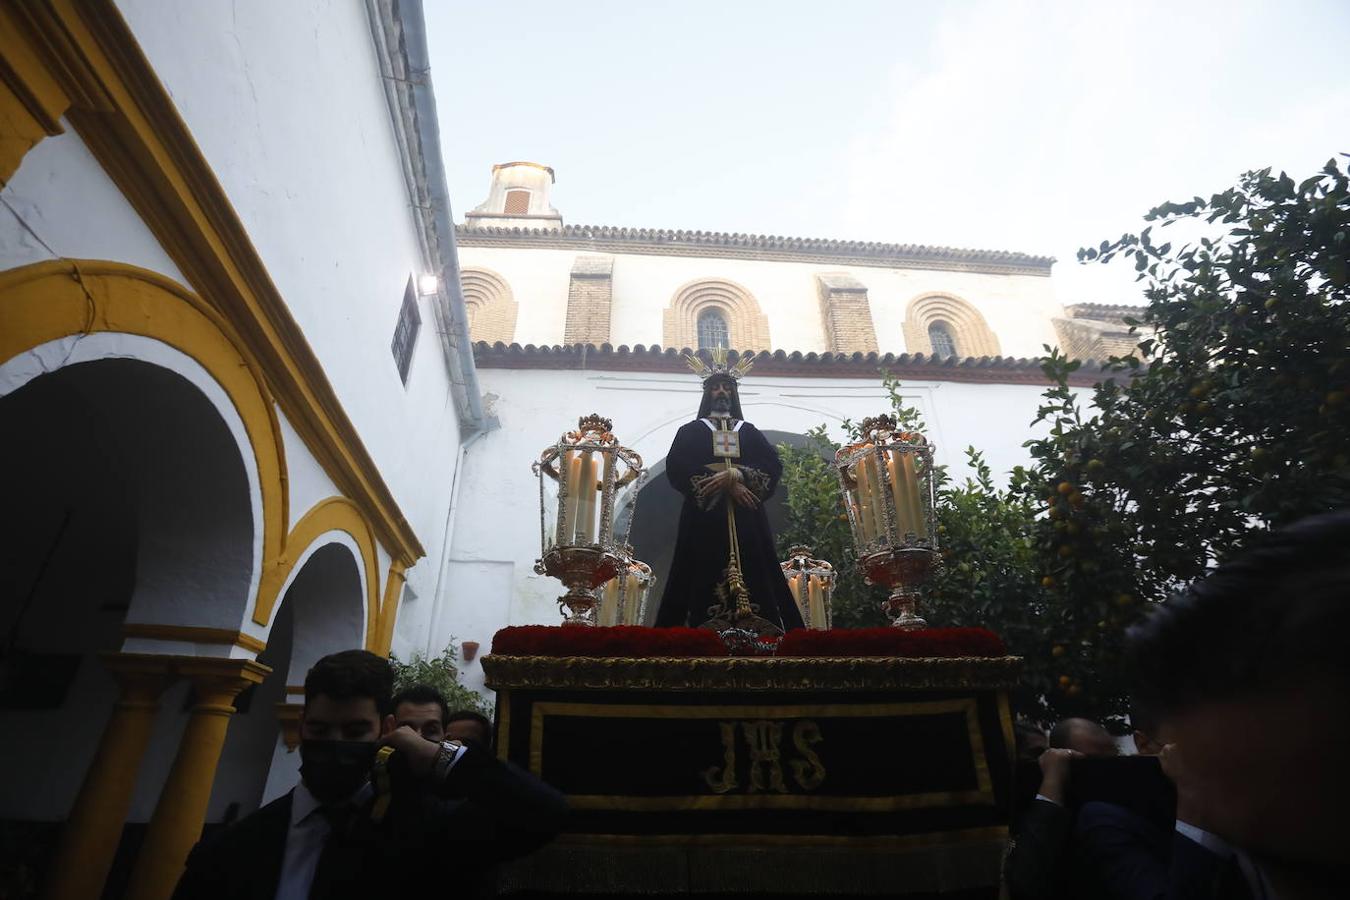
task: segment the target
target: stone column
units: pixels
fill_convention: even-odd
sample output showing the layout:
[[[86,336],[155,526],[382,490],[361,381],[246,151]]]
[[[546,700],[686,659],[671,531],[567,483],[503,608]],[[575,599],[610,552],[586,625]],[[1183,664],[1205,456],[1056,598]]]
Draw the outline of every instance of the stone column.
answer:
[[[169,900],[182,872],[187,855],[200,837],[230,716],[234,713],[233,700],[247,686],[261,682],[271,669],[252,660],[219,658],[179,658],[176,666],[178,673],[192,681],[195,699],[178,751],[154,812],[131,877],[127,895],[142,900]]]
[[[107,653],[100,658],[120,685],[121,693],[72,808],[53,861],[44,895],[49,900],[98,900],[120,841],[136,784],[136,775],[153,730],[161,695],[174,678],[171,669],[172,657],[150,655]]]

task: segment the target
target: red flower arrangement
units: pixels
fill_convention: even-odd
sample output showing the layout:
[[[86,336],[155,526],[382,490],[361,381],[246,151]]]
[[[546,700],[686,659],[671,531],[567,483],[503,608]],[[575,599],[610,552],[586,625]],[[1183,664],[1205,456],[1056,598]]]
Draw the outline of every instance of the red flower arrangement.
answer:
[[[1001,638],[989,630],[981,628],[938,628],[915,631],[906,631],[889,627],[857,629],[842,629],[823,631],[800,629],[789,632],[779,643],[777,656],[865,657],[997,657],[1006,655],[1006,647]]]
[[[498,631],[493,638],[492,649],[493,654],[521,656],[644,657],[704,657],[727,656],[727,648],[711,630],[694,628],[653,628],[634,626],[590,627],[534,626],[512,626]]]

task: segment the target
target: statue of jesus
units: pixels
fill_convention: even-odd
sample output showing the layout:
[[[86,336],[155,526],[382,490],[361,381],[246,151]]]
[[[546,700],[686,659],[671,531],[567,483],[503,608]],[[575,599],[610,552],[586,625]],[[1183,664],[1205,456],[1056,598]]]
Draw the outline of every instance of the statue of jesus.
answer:
[[[738,378],[748,370],[751,357],[732,367],[727,365],[725,351],[717,351],[711,368],[694,356],[689,360],[703,378],[703,398],[696,419],[679,428],[666,459],[666,476],[684,497],[674,555],[655,624],[659,627],[697,625],[724,620],[733,624],[753,611],[777,631],[802,627],[803,621],[783,575],[764,504],[774,493],[783,467],[775,449],[755,426],[744,420],[737,389]]]

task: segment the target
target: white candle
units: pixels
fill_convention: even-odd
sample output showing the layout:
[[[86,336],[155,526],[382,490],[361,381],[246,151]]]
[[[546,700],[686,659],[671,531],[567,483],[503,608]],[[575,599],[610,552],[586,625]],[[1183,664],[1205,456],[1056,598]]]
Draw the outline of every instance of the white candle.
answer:
[[[561,472],[565,479],[566,491],[560,528],[556,543],[560,545],[573,545],[579,489],[580,461],[576,451],[564,451]]]
[[[883,492],[884,488],[878,468],[878,461],[875,454],[869,454],[865,460],[868,476],[868,483],[871,513],[873,518],[872,529],[874,536],[885,536],[887,532]]]
[[[625,581],[621,604],[622,614],[621,624],[629,625],[636,624],[640,595],[640,585],[638,576],[631,573],[624,577]]]
[[[606,582],[603,587],[601,603],[597,620],[597,624],[603,626],[615,625],[617,621],[619,598],[619,578],[615,577]]]
[[[808,586],[809,627],[818,630],[824,630],[826,626],[823,585],[819,576],[813,575],[809,577]]]
[[[927,532],[921,499],[920,485],[914,461],[914,454],[908,453],[900,454],[907,494],[907,503],[909,510],[909,515],[913,524],[913,529],[918,537],[923,538],[927,536]]]
[[[579,496],[577,513],[578,519],[577,525],[578,543],[588,545],[594,543],[596,538],[596,485],[597,463],[591,450],[582,451],[582,457],[579,476]]]
[[[887,463],[897,518],[897,540],[903,542],[906,532],[917,531],[917,525],[912,521],[908,495],[909,487],[903,466],[899,458],[905,455],[898,451],[889,451]]]
[[[872,512],[871,505],[872,494],[869,482],[869,473],[865,457],[856,466],[857,495],[858,499],[858,520],[863,543],[870,543],[875,537],[875,519]]]

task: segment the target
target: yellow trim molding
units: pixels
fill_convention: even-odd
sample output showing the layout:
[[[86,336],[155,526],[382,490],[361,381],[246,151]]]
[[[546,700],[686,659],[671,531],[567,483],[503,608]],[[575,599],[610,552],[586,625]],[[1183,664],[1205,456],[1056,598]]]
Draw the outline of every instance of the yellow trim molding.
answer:
[[[0,178],[7,179],[29,148],[59,128],[64,115],[199,294],[227,320],[290,421],[342,493],[355,499],[394,558],[409,567],[426,554],[329,384],[322,367],[261,260],[236,212],[113,0],[0,0]]]
[[[206,644],[237,646],[255,653],[261,653],[266,647],[265,642],[241,632],[224,629],[189,626],[128,623],[123,625],[123,634],[127,637]]]
[[[214,309],[170,278],[129,265],[103,261],[52,260],[0,272],[0,363],[37,346],[76,335],[103,332],[135,334],[163,342],[195,360],[222,387],[243,422],[251,446],[262,496],[263,570],[251,618],[265,627],[294,563],[321,533],[336,530],[348,533],[359,546],[367,589],[366,646],[381,647],[382,635],[392,636],[399,592],[386,585],[386,598],[392,597],[392,606],[381,606],[375,528],[360,506],[345,497],[330,497],[313,506],[287,535],[285,529],[289,516],[285,458],[278,417],[256,363],[240,346],[228,323]],[[261,653],[264,643],[234,631],[146,623],[127,625],[127,635],[240,646]],[[388,576],[401,587],[404,565],[396,558]]]
[[[379,620],[374,642],[368,644],[368,650],[387,657],[391,647],[399,600],[405,583],[405,567],[400,560],[394,560],[391,565],[387,575]]]
[[[287,536],[284,551],[268,563],[263,573],[252,615],[253,621],[264,626],[268,625],[283,588],[296,563],[308,548],[323,534],[339,530],[349,535],[359,547],[366,589],[367,618],[365,643],[368,648],[374,644],[380,613],[380,601],[378,591],[378,561],[374,531],[360,508],[348,498],[335,496],[320,501],[305,514]]]
[[[0,362],[48,342],[81,334],[112,332],[133,334],[161,341],[197,361],[222,387],[243,422],[252,450],[262,497],[263,559],[272,559],[280,553],[288,515],[284,451],[275,409],[255,363],[239,351],[229,326],[215,310],[171,279],[130,265],[111,262],[58,260],[32,264],[0,273]]]

